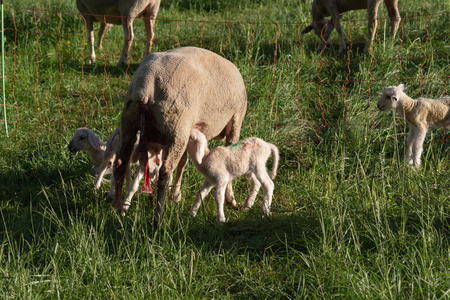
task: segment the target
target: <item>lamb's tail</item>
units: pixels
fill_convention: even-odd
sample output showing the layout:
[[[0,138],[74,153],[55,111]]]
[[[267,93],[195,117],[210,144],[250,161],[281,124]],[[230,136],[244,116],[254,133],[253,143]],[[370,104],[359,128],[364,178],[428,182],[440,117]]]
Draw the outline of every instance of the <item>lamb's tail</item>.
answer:
[[[270,174],[270,178],[273,179],[275,178],[277,172],[279,160],[279,152],[278,148],[274,145],[270,143],[268,143],[270,148],[273,153],[273,165],[272,170]]]

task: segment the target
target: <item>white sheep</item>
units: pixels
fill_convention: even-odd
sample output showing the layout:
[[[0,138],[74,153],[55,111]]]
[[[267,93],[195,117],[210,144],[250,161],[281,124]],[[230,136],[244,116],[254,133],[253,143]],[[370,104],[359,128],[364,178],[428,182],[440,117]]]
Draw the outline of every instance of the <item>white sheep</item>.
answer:
[[[99,46],[102,47],[102,41],[106,32],[113,24],[122,25],[124,36],[124,43],[120,59],[118,64],[128,64],[128,54],[134,37],[133,26],[133,22],[135,18],[143,17],[146,34],[146,40],[145,57],[150,53],[155,33],[155,21],[160,5],[160,0],[77,0],[76,4],[79,11],[85,20],[88,33],[88,39],[90,51],[89,63],[94,63],[96,60],[94,45],[94,39],[93,22],[100,22],[100,28],[98,36],[99,40]]]
[[[222,139],[226,137],[226,144],[230,145],[238,141],[241,128],[247,107],[247,96],[243,79],[238,69],[233,63],[219,55],[205,49],[193,47],[183,47],[163,52],[150,54],[140,64],[131,81],[127,92],[121,119],[121,148],[117,155],[114,166],[114,176],[116,180],[116,189],[114,205],[116,209],[124,213],[121,191],[127,163],[131,155],[137,132],[143,130],[144,145],[152,145],[159,149],[163,149],[164,159],[159,174],[157,188],[157,199],[154,222],[163,221],[164,204],[169,182],[176,167],[177,168],[173,196],[179,199],[182,174],[187,161],[186,146],[193,128],[199,129],[208,139]],[[227,186],[226,199],[229,204],[236,206],[231,184]]]
[[[419,168],[421,164],[421,155],[423,151],[423,145],[426,134],[429,128],[440,127],[450,127],[450,97],[446,97],[437,99],[431,99],[419,98],[415,100],[406,95],[403,91],[406,86],[406,82],[396,86],[390,86],[384,89],[377,105],[379,110],[382,111],[393,109],[400,115],[405,117],[410,129],[407,139],[406,152],[406,160],[408,164]]]
[[[209,151],[206,138],[199,130],[193,129],[187,146],[187,150],[196,168],[204,175],[205,179],[203,185],[197,194],[191,212],[195,217],[202,201],[214,186],[216,189],[215,199],[217,211],[217,219],[219,223],[225,222],[225,217],[223,208],[225,191],[227,185],[234,179],[238,177],[245,176],[250,180],[251,184],[249,193],[244,204],[245,209],[251,208],[262,184],[264,192],[262,204],[262,208],[264,215],[269,215],[274,187],[272,180],[275,177],[278,166],[279,156],[278,148],[274,145],[255,137],[250,137],[227,147],[217,147]],[[267,172],[266,167],[266,163],[269,158],[273,152],[273,167],[270,176]]]
[[[377,19],[378,9],[382,1],[383,0],[312,0],[312,23],[302,31],[302,35],[314,29],[315,33],[322,41],[317,49],[320,51],[330,42],[329,37],[335,26],[339,37],[339,46],[341,54],[345,52],[346,47],[340,23],[340,19],[344,12],[362,9],[367,9],[368,15],[368,29],[367,42],[365,46],[364,52],[368,52],[375,37],[377,26]],[[391,34],[394,40],[401,20],[398,8],[398,0],[384,0],[391,22]],[[331,16],[331,21],[324,17]]]

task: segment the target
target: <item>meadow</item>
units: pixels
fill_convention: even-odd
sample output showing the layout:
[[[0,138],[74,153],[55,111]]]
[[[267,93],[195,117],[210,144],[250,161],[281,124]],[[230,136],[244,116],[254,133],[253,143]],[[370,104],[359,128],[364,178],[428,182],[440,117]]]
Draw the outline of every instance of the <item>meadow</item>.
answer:
[[[157,18],[154,52],[185,46],[203,47],[225,56],[239,68],[247,85],[249,107],[240,137],[257,136],[278,145],[281,157],[270,218],[261,218],[261,192],[250,212],[241,210],[249,184],[245,179],[236,180],[234,188],[239,208],[225,208],[227,224],[217,225],[213,193],[204,200],[196,219],[188,214],[203,179],[190,162],[184,173],[181,204],[166,201],[165,226],[153,227],[153,208],[146,194],[137,194],[127,215],[123,217],[112,210],[106,183],[98,190],[93,190],[92,163],[86,153],[69,153],[67,146],[76,127],[88,126],[103,140],[118,126],[128,84],[143,57],[144,31],[141,19],[134,22],[136,39],[131,49],[129,66],[117,67],[123,36],[120,26],[113,26],[104,42],[104,51],[97,49],[97,64],[88,66],[85,25],[73,1],[41,0],[5,1],[5,105],[0,102],[0,299],[448,299],[450,295],[450,196],[449,135],[445,129],[431,130],[426,140],[422,168],[409,168],[404,161],[407,126],[404,119],[390,112],[378,113],[376,102],[384,87],[408,81],[407,93],[414,98],[448,96],[450,80],[450,6],[447,0],[424,1],[400,0],[399,5],[402,22],[396,38],[391,38],[385,5],[380,6],[380,24],[371,54],[362,53],[367,30],[366,11],[347,12],[342,19],[348,52],[340,57],[336,31],[331,35],[332,45],[320,53],[315,51],[320,39],[312,33],[298,34],[311,21],[309,0],[185,0],[163,1]],[[223,144],[216,141],[210,147]]]

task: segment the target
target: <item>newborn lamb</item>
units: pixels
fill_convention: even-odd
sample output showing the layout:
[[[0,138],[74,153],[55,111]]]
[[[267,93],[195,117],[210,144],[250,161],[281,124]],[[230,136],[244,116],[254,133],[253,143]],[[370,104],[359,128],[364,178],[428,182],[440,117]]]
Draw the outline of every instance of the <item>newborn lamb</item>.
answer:
[[[225,216],[223,211],[225,191],[227,185],[235,178],[245,175],[251,182],[250,192],[244,204],[244,209],[249,209],[253,204],[259,190],[262,184],[264,191],[264,195],[262,204],[262,208],[264,215],[269,215],[274,185],[271,179],[275,177],[278,165],[279,157],[279,153],[277,147],[258,138],[254,137],[247,138],[242,141],[227,147],[218,147],[209,151],[206,138],[199,130],[193,128],[187,147],[187,151],[197,169],[204,175],[205,179],[204,183],[197,195],[191,213],[195,217],[203,198],[205,198],[212,188],[216,187],[215,199],[217,210],[217,219],[219,223],[225,222]],[[266,168],[266,163],[272,151],[274,155],[273,168],[269,177]]]
[[[450,97],[439,98],[435,100],[431,99],[419,98],[415,100],[406,95],[403,91],[406,86],[406,82],[396,86],[390,86],[385,88],[377,104],[379,110],[384,111],[394,109],[396,112],[405,117],[410,127],[410,131],[407,138],[406,157],[408,164],[419,168],[421,164],[421,155],[423,151],[423,143],[429,128],[440,127],[449,127],[450,123]]]

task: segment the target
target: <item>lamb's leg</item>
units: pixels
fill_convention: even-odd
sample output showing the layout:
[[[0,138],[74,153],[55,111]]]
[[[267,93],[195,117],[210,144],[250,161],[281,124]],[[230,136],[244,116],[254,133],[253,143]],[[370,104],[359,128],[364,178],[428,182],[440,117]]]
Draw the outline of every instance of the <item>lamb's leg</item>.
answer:
[[[190,212],[193,217],[195,217],[197,214],[199,208],[203,199],[207,196],[213,187],[213,184],[212,184],[206,180],[205,180],[202,187],[201,188],[196,195],[196,197],[192,208]]]
[[[130,157],[136,140],[136,133],[138,129],[128,131],[122,125],[122,135],[121,133],[122,144],[121,148],[118,153],[114,165],[114,171],[113,175],[116,183],[115,194],[115,198],[113,202],[113,207],[115,208],[123,214],[124,214],[123,208],[122,195],[123,180],[126,175],[127,169],[129,166]],[[131,135],[126,133],[131,132]]]
[[[117,65],[126,64],[128,63],[128,56],[134,37],[133,24],[134,18],[129,17],[125,19],[122,19],[122,24],[124,35],[124,43],[120,59]]]
[[[215,199],[217,211],[217,222],[220,223],[224,223],[226,220],[224,213],[224,209],[225,195],[226,185],[221,185],[219,184],[216,188]]]
[[[111,162],[113,162],[115,158],[115,153],[105,153],[105,155],[99,168],[99,173],[96,179],[94,186],[95,189],[99,189],[102,181],[107,169]]]
[[[413,143],[414,166],[418,168],[421,164],[421,157],[423,150],[423,145],[426,135],[427,131],[427,127],[420,127],[422,128],[417,128],[417,132],[416,137]]]
[[[367,41],[364,50],[365,53],[368,53],[370,49],[375,38],[377,27],[378,26],[377,15],[378,10],[381,3],[381,0],[372,0],[368,1],[368,7],[367,11],[368,15],[368,28]]]
[[[274,187],[274,184],[270,177],[267,173],[265,166],[264,167],[260,166],[256,171],[255,175],[258,179],[263,187],[264,193],[262,204],[262,210],[264,215],[267,216],[270,214],[270,210],[272,199]]]
[[[261,186],[261,184],[253,173],[246,177],[249,179],[251,184],[250,188],[249,193],[244,204],[244,209],[250,209],[253,205],[256,198],[258,192]]]
[[[410,130],[408,134],[407,140],[406,147],[405,159],[408,165],[412,165],[414,164],[413,157],[413,151],[412,153],[413,147],[413,141],[415,140],[416,132],[416,127],[414,126],[410,126]]]
[[[139,168],[138,172],[133,181],[130,188],[129,187],[128,192],[126,198],[124,202],[123,210],[126,211],[128,210],[131,203],[132,198],[138,189],[139,188],[139,184],[143,177],[144,177],[145,167],[145,162],[140,162]]]

